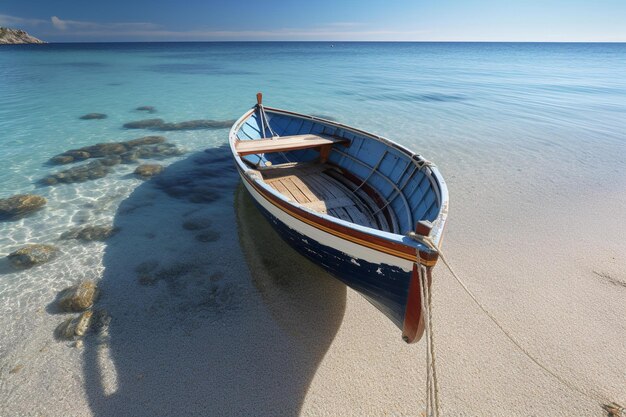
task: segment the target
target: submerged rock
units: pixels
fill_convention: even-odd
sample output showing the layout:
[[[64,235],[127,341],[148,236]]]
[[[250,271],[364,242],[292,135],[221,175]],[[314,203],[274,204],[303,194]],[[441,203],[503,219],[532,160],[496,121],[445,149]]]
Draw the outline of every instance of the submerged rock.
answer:
[[[7,257],[11,264],[16,268],[28,268],[50,261],[58,254],[58,250],[55,246],[40,244],[30,244],[19,249],[9,254]]]
[[[109,326],[111,321],[111,317],[108,311],[104,309],[96,309],[92,318],[92,326],[96,331],[100,331],[105,329]]]
[[[94,145],[78,149],[80,151],[87,152],[90,156],[90,158],[96,158],[120,154],[125,152],[129,149],[124,143],[118,142],[113,142],[109,143],[101,143]]]
[[[98,295],[99,291],[94,281],[84,281],[76,285],[63,290],[60,294],[59,303],[59,307],[62,311],[71,312],[76,312],[83,311],[91,307]]]
[[[66,340],[72,340],[77,337],[81,337],[85,335],[89,329],[93,313],[90,311],[85,311],[80,315],[76,317],[67,319],[58,326],[56,330],[56,334],[58,338]]]
[[[101,164],[105,165],[106,166],[112,166],[117,165],[121,163],[122,159],[120,155],[111,155],[100,160]]]
[[[11,220],[20,218],[39,210],[47,203],[47,200],[43,197],[31,194],[20,194],[4,199],[0,199],[0,220]]]
[[[176,146],[175,144],[167,143],[162,144],[141,146],[136,149],[138,157],[143,159],[150,158],[165,158],[174,156],[178,156],[184,154],[184,151]]]
[[[80,228],[75,228],[63,233],[59,239],[65,240],[74,239],[85,241],[103,241],[109,238],[115,234],[119,230],[112,226],[87,226]]]
[[[166,138],[162,136],[145,136],[140,138],[131,140],[123,143],[131,148],[143,145],[149,145],[163,143],[166,141]]]
[[[154,271],[159,265],[159,261],[157,260],[148,260],[139,264],[134,270],[138,273],[148,273]]]
[[[221,236],[219,232],[211,230],[207,231],[199,234],[195,236],[196,240],[200,241],[205,243],[212,242],[219,240]]]
[[[177,123],[168,123],[161,119],[148,119],[129,122],[123,125],[124,128],[131,129],[147,129],[165,131],[190,130],[207,129],[219,129],[228,128],[234,124],[235,120],[222,120],[224,121],[217,120],[203,119],[179,122]]]
[[[91,157],[91,156],[88,152],[80,150],[70,150],[62,154],[56,156],[50,159],[50,162],[54,164],[66,164],[87,159]]]
[[[54,185],[58,183],[69,183],[84,182],[88,180],[92,180],[104,177],[110,173],[110,168],[104,163],[100,161],[93,161],[86,164],[56,173],[50,175],[39,181],[43,185]]]
[[[67,164],[73,162],[74,162],[74,158],[68,155],[58,155],[50,159],[50,162],[54,164],[60,164],[58,165]]]
[[[154,113],[156,112],[156,108],[152,106],[140,106],[135,109],[135,110],[140,111],[145,111],[150,113]]]
[[[123,142],[117,142],[101,143],[77,149],[69,150],[50,159],[49,162],[53,164],[66,164],[91,158],[101,158],[111,156],[122,155],[138,147],[145,145],[153,145],[165,143],[166,138],[162,136],[147,136]]]
[[[146,273],[142,273],[138,275],[138,283],[143,286],[151,286],[155,285],[158,280],[159,279],[155,276],[151,274]]]
[[[149,260],[141,263],[135,269],[138,275],[138,282],[140,285],[149,286],[154,285],[158,279],[155,274],[155,269],[159,266],[159,262],[155,260]]]
[[[165,123],[163,119],[145,119],[147,120],[142,120],[129,122],[124,124],[123,127],[127,129],[153,129],[158,128]]]
[[[170,157],[177,156],[184,154],[184,150],[178,148],[175,144],[169,143],[159,143],[154,145],[146,145],[138,146],[125,153],[120,155],[123,164],[136,163],[139,159],[162,159]]]
[[[79,316],[74,329],[75,336],[84,336],[88,330],[91,323],[91,320],[93,313],[92,311],[85,311]]]
[[[148,179],[155,175],[159,174],[164,171],[164,166],[157,164],[144,164],[139,166],[135,169],[134,174],[138,176],[143,179]]]
[[[193,120],[176,123],[166,123],[160,126],[159,130],[167,131],[186,130],[211,129],[217,129],[230,128],[234,124],[235,120],[227,120],[223,121],[213,120]]]
[[[138,161],[139,155],[136,149],[131,150],[120,155],[121,159],[122,164],[127,164],[134,163]]]
[[[211,226],[212,222],[211,219],[205,218],[200,218],[196,219],[193,219],[185,221],[182,225],[183,229],[192,231],[197,230],[205,229]]]
[[[86,114],[80,117],[81,120],[98,120],[107,118],[107,116],[106,114],[98,113],[88,113],[90,114]]]

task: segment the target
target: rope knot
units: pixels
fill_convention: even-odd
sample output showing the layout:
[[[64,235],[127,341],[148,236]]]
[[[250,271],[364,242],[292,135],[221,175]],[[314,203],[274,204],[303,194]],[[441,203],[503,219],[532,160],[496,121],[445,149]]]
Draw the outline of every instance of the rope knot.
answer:
[[[439,250],[434,243],[431,237],[429,236],[425,236],[411,231],[406,234],[406,236],[418,242],[423,244],[429,248],[431,250],[439,254]]]

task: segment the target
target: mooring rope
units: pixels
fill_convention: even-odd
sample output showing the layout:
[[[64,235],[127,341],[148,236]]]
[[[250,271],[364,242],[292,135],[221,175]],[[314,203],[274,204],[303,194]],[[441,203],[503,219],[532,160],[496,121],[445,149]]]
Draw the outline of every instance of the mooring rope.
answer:
[[[513,344],[527,357],[540,368],[571,390],[576,392],[591,400],[596,401],[613,417],[626,417],[626,408],[614,402],[610,402],[604,397],[592,391],[588,392],[580,388],[562,377],[542,363],[535,357],[507,330],[503,326],[487,309],[478,299],[454,270],[445,257],[442,251],[437,247],[429,236],[424,236],[410,231],[407,236],[425,245],[430,249],[437,253],[439,257],[455,279],[472,300],[490,319]],[[432,328],[426,328],[427,343],[432,343]],[[434,345],[427,348],[427,358],[434,354]],[[430,311],[432,302],[428,296],[427,302]],[[427,280],[420,277],[421,285],[425,285]],[[425,313],[425,317],[431,325],[431,318]],[[433,360],[430,364],[434,369],[435,364]],[[430,392],[427,396],[427,411],[428,409],[428,396]],[[438,404],[436,404],[437,412],[438,414]],[[418,260],[420,259],[418,250]],[[437,413],[432,415],[436,417]],[[436,387],[434,387],[436,393]]]
[[[438,386],[436,370],[432,322],[432,297],[431,288],[428,284],[428,277],[427,272],[424,266],[420,264],[418,274],[420,281],[420,297],[421,301],[422,315],[424,322],[426,342],[426,363],[427,367],[426,390],[427,394],[426,403],[426,417],[439,417],[439,405]]]
[[[274,131],[269,123],[264,107],[260,104],[259,107],[261,112],[261,116],[262,122],[265,121],[265,124],[271,135],[272,140],[273,139],[278,136]],[[265,132],[263,132],[264,136]]]
[[[263,106],[264,105],[259,104],[258,106],[260,110],[261,116],[261,122],[265,121],[265,125],[269,131],[271,135],[271,139],[273,140],[279,137],[272,128],[267,117],[265,110]],[[279,152],[279,154],[283,156],[288,163],[289,163],[293,162],[286,156],[284,152]],[[266,135],[265,134],[265,131],[263,131],[262,136]],[[260,158],[261,162],[262,158]],[[265,128],[262,129],[265,130]]]

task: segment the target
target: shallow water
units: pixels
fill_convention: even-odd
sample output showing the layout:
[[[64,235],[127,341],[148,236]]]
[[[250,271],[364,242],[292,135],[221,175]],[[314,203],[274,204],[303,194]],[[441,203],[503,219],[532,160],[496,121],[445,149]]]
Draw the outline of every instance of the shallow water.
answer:
[[[82,279],[102,279],[110,294],[119,294],[136,279],[135,267],[145,261],[161,260],[152,283],[164,293],[141,301],[158,313],[165,310],[212,321],[241,304],[237,276],[244,273],[232,207],[236,180],[226,146],[228,129],[158,131],[122,128],[126,122],[161,117],[167,124],[202,119],[221,121],[236,119],[254,103],[256,91],[263,91],[266,105],[332,118],[396,140],[437,163],[450,185],[453,222],[457,205],[488,216],[494,199],[534,211],[551,204],[562,206],[593,195],[601,199],[625,192],[626,176],[626,44],[566,44],[322,43],[166,43],[162,44],[87,44],[4,47],[0,50],[0,185],[0,198],[31,191],[49,199],[45,209],[21,220],[0,222],[0,354],[0,365],[6,367],[15,355],[51,337],[52,320],[43,310],[61,289]],[[64,151],[103,142],[124,141],[148,135],[162,135],[188,153],[154,162],[172,166],[147,184],[131,175],[136,165],[116,165],[106,177],[86,182],[42,187],[36,181],[50,174],[82,163],[52,167],[47,159]],[[3,257],[26,243],[52,243],[61,247],[61,255],[51,262],[22,272],[13,270]],[[58,241],[61,234],[73,227],[90,224],[120,226],[121,233],[107,242]],[[210,219],[211,227],[190,234],[178,224],[193,218]],[[198,278],[226,274],[219,284],[199,283]],[[108,116],[101,120],[79,120],[82,115],[98,112]],[[134,110],[139,106],[155,106],[154,113]],[[115,300],[104,298],[103,303],[115,310]],[[264,292],[257,285],[243,290]]]

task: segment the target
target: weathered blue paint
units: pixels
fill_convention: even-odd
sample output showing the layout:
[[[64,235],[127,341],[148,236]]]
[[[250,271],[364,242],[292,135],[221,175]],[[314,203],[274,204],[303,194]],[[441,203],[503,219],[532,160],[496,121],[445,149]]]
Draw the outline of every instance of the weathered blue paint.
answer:
[[[367,184],[386,200],[391,200],[390,206],[397,218],[400,232],[404,233],[415,230],[416,223],[421,220],[434,221],[440,213],[442,201],[442,190],[421,170],[417,170],[411,156],[404,151],[390,144],[367,135],[318,119],[305,119],[300,116],[274,112],[270,109],[266,109],[267,120],[273,132],[278,135],[283,136],[313,133],[324,133],[350,139],[351,143],[349,148],[333,148],[329,157],[329,162],[342,168],[361,179],[367,179]],[[289,162],[306,162],[315,160],[320,156],[317,150],[308,149],[288,152],[259,155],[250,155],[243,158],[256,164],[270,161],[273,165]],[[267,123],[263,122],[265,133],[262,132],[260,115],[258,109],[242,126],[236,136],[241,140],[251,140],[271,136]],[[402,194],[399,196],[394,186],[402,187]],[[372,167],[377,167],[376,171],[372,173]]]
[[[300,253],[361,294],[392,321],[397,326],[402,329],[408,294],[411,273],[394,266],[382,264],[374,264],[361,259],[356,259],[342,252],[314,240],[290,228],[270,213],[257,202],[255,201],[256,206],[283,239]]]

